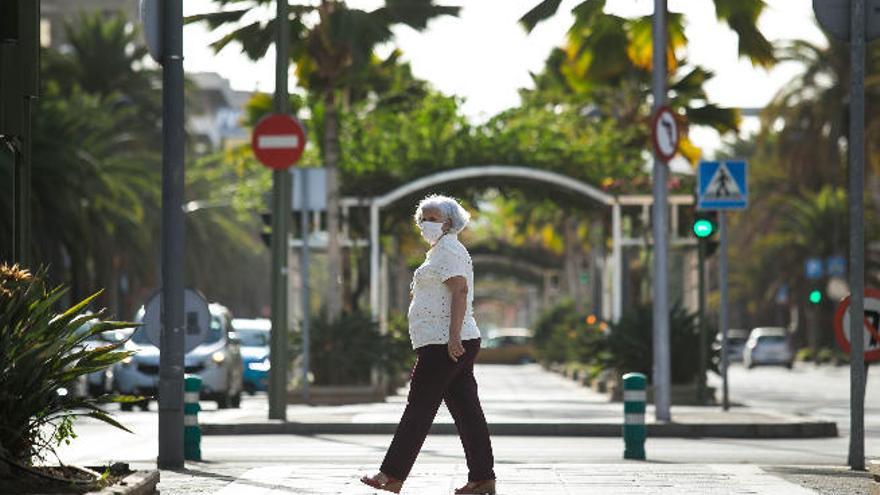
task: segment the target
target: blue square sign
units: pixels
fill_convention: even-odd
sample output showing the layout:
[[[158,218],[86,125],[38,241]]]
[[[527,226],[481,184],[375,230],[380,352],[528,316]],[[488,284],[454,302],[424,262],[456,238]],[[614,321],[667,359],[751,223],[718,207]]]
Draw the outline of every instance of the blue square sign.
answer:
[[[747,208],[748,201],[747,166],[746,161],[704,161],[699,163],[697,183],[698,194],[697,203],[697,210],[734,210]]]

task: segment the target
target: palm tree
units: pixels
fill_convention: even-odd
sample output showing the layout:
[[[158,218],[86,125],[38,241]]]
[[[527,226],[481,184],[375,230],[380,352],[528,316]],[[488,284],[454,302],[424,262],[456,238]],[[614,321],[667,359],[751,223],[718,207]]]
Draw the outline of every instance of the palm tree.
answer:
[[[627,18],[603,13],[604,1],[594,0],[582,4],[574,9],[575,21],[568,33],[564,47],[553,51],[548,59],[543,73],[533,76],[536,89],[533,93],[548,94],[554,104],[561,100],[588,106],[593,112],[612,117],[617,121],[631,125],[641,125],[650,115],[650,102],[652,73],[651,17]],[[689,124],[712,127],[721,134],[737,130],[740,118],[738,110],[720,107],[708,101],[705,85],[715,74],[699,66],[690,66],[682,55],[687,43],[683,27],[683,15],[669,14],[669,46],[667,52],[668,66],[671,79],[669,90],[672,97],[669,104],[683,115]],[[699,159],[700,150],[683,135],[679,148],[682,155],[694,162]],[[647,136],[643,135],[632,144],[639,147]],[[527,28],[534,25],[523,22]]]
[[[740,55],[748,58],[753,64],[765,67],[772,66],[775,62],[773,46],[758,29],[757,22],[766,5],[764,0],[713,0],[717,19],[727,24],[738,35]],[[651,17],[636,18],[626,31],[618,33],[621,42],[618,49],[628,51],[631,57],[650,63],[651,55]],[[562,0],[543,0],[520,18],[520,24],[530,33],[538,23],[556,15]],[[615,17],[602,14],[607,0],[584,0],[572,9],[577,18],[589,18],[595,16]],[[683,18],[679,15],[668,15],[670,49],[675,50],[683,40]],[[572,29],[579,27],[577,19]]]
[[[333,321],[340,315],[342,307],[341,287],[336,281],[340,279],[341,252],[338,240],[339,206],[338,166],[340,160],[339,137],[339,95],[348,87],[360,68],[369,62],[376,46],[393,38],[392,26],[405,25],[418,30],[424,29],[430,19],[443,15],[457,15],[460,7],[436,6],[433,0],[386,0],[383,6],[372,11],[350,8],[344,0],[322,0],[316,5],[308,1],[290,6],[290,19],[291,53],[300,85],[320,95],[322,100],[321,125],[321,149],[328,176],[328,276],[330,281],[326,301],[329,316]],[[247,22],[243,19],[250,12],[272,3],[272,0],[216,0],[221,6],[246,3],[245,7],[234,10],[209,13],[189,17],[186,22],[205,22],[212,30],[232,23],[236,28],[211,45],[218,52],[235,40],[240,44],[244,53],[253,61],[262,58],[273,41],[276,20]]]

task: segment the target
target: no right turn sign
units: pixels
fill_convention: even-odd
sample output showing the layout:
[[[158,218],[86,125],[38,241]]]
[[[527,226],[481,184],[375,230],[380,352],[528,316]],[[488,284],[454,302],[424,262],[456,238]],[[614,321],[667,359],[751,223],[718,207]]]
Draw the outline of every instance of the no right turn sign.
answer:
[[[869,362],[880,360],[880,290],[874,289],[866,289],[864,299],[863,331],[862,336],[864,343],[864,361]],[[845,352],[849,353],[851,340],[850,331],[850,297],[848,296],[842,300],[835,313],[834,322],[835,335],[838,343]]]

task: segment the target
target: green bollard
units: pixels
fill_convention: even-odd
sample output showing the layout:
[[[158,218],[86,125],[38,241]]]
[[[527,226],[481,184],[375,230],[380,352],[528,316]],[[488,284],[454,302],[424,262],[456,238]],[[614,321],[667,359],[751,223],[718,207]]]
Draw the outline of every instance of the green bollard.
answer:
[[[198,461],[202,460],[200,444],[201,440],[201,431],[198,422],[198,413],[200,410],[199,398],[202,385],[202,379],[196,375],[185,375],[184,382],[184,456],[185,460],[194,460]]]
[[[645,460],[646,456],[645,450],[646,430],[645,422],[646,400],[646,385],[647,381],[645,375],[640,373],[627,373],[623,378],[624,423],[623,428],[623,435],[625,444],[624,459]]]

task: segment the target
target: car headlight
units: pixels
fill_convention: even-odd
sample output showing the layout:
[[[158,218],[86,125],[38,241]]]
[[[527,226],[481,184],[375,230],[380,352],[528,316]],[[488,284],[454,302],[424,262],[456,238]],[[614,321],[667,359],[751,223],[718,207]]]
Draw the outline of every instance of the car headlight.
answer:
[[[226,355],[223,351],[216,351],[211,355],[211,359],[214,363],[218,365],[223,363],[225,359]]]
[[[268,357],[261,361],[257,361],[248,363],[248,369],[256,371],[266,372],[270,370],[270,362]]]

